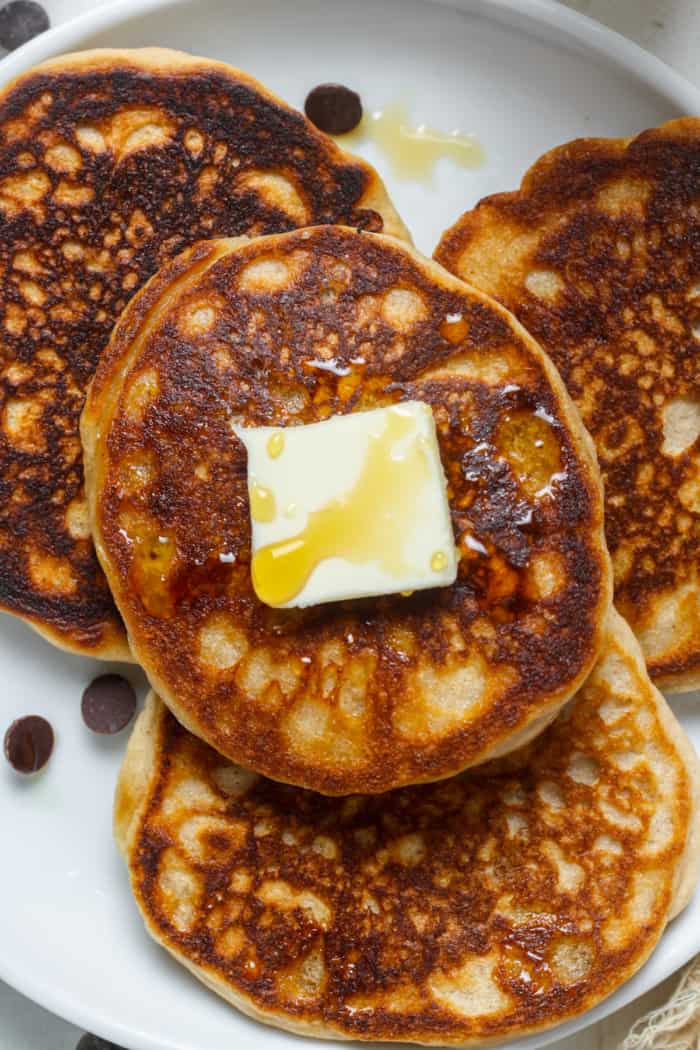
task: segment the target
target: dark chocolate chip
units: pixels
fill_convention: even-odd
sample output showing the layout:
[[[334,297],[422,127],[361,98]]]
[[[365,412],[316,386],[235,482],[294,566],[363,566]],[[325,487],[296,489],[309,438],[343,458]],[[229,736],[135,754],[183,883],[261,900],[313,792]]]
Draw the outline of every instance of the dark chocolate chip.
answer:
[[[102,734],[113,734],[119,732],[132,720],[136,707],[136,696],[132,685],[122,676],[115,674],[105,674],[93,680],[83,693],[81,706],[83,721],[92,731]]]
[[[76,1050],[122,1050],[124,1049],[113,1043],[92,1034],[86,1034],[81,1037],[76,1047]]]
[[[327,83],[318,86],[309,93],[305,102],[305,114],[320,130],[333,135],[340,135],[352,131],[361,121],[363,112],[360,97],[356,92],[340,84]]]
[[[42,5],[32,0],[13,0],[0,8],[0,46],[9,51],[14,50],[48,29],[50,25],[49,17]]]
[[[54,744],[54,735],[52,727],[48,721],[41,716],[29,715],[18,719],[12,723],[6,732],[4,740],[4,752],[7,760],[18,773],[31,774],[41,769],[48,761],[52,753]]]

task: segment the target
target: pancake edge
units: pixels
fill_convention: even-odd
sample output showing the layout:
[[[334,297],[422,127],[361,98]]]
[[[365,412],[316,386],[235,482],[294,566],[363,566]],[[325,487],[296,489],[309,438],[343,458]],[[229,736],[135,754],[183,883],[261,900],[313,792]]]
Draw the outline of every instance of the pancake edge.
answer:
[[[103,48],[67,53],[50,58],[21,73],[3,85],[0,90],[0,105],[16,90],[42,74],[60,75],[83,74],[93,71],[112,71],[120,69],[170,76],[213,70],[244,84],[271,104],[305,119],[310,133],[337,163],[357,166],[363,170],[367,178],[367,188],[357,202],[357,207],[370,209],[380,213],[388,233],[412,244],[411,236],[388,195],[383,182],[374,168],[361,158],[344,150],[329,136],[320,131],[302,114],[250,75],[223,61],[197,56],[179,50],[155,47],[117,49]],[[18,610],[0,601],[0,610],[29,626],[45,640],[62,650],[73,654],[107,661],[136,662],[131,650],[126,632],[111,620],[105,623],[100,640],[95,644],[80,640],[81,630],[73,627],[63,629],[31,613]]]
[[[88,500],[90,526],[97,555],[120,611],[119,579],[112,569],[98,519],[102,475],[103,447],[130,363],[139,354],[142,344],[172,299],[223,258],[247,246],[273,246],[277,239],[300,236],[300,230],[254,238],[241,237],[197,242],[163,267],[134,295],[129,308],[116,324],[88,390],[80,426],[84,457],[85,487]],[[589,493],[592,502],[591,549],[595,550],[600,568],[600,589],[597,610],[589,614],[596,625],[589,655],[578,674],[515,727],[506,738],[486,746],[465,764],[462,760],[446,771],[416,779],[388,783],[377,790],[387,790],[411,784],[441,780],[525,745],[552,722],[563,705],[575,695],[596,664],[605,638],[608,614],[612,606],[612,566],[604,535],[603,487],[594,446],[575,405],[549,356],[509,311],[489,295],[468,284],[405,242],[391,236],[365,232],[361,236],[385,243],[405,254],[441,285],[464,291],[500,316],[542,368],[575,451],[588,469]],[[182,725],[199,738],[203,736],[194,718],[184,711],[163,679],[155,671],[146,668],[136,639],[129,639],[135,660],[143,666],[151,687],[159,694]],[[368,789],[360,782],[348,787],[347,782],[341,787],[313,785],[313,789],[329,795],[340,795]],[[309,231],[326,229],[357,233],[352,228],[335,225],[305,228]],[[430,372],[429,364],[418,377]]]
[[[140,908],[130,867],[130,852],[135,841],[157,771],[156,759],[165,704],[152,690],[133,728],[119,775],[114,800],[114,836],[119,851],[126,864],[135,901],[149,936],[208,988],[246,1016],[263,1023],[296,1034],[343,1041],[357,1040],[317,1022],[298,1023],[261,1009],[233,990],[226,981],[198,967],[159,938],[157,928]],[[584,1013],[606,999],[641,969],[655,949],[669,922],[684,909],[693,894],[700,867],[700,763],[689,739],[663,696],[649,679],[641,648],[631,629],[613,607],[608,618],[606,636],[610,638],[611,648],[617,645],[631,658],[654,711],[683,764],[688,778],[690,808],[685,849],[677,863],[674,893],[670,902],[666,923],[647,952],[640,957],[609,992],[583,1011],[574,1012],[551,1023],[547,1021],[499,1036],[450,1042],[441,1038],[417,1045],[449,1045],[463,1047],[500,1044],[555,1027]]]
[[[534,161],[523,175],[517,189],[489,194],[476,202],[473,207],[465,211],[442,233],[432,256],[444,265],[457,269],[464,249],[464,242],[471,240],[472,232],[481,227],[481,208],[517,200],[520,196],[529,194],[540,180],[547,177],[549,169],[556,166],[563,158],[575,161],[579,154],[589,154],[598,150],[621,155],[632,145],[650,134],[660,134],[665,137],[671,137],[677,132],[697,135],[700,142],[700,117],[681,116],[627,137],[580,137],[551,148]],[[660,658],[650,658],[646,660],[648,670],[658,688],[672,694],[680,694],[700,689],[700,638],[693,652],[689,652],[687,645],[677,658],[671,653]]]
[[[386,233],[412,243],[411,234],[395,208],[378,173],[368,162],[338,145],[334,138],[321,131],[298,109],[291,105],[250,74],[229,63],[179,50],[154,46],[133,48],[97,48],[65,53],[48,59],[19,74],[0,89],[0,104],[11,91],[38,74],[83,74],[95,71],[113,71],[121,69],[170,76],[208,70],[218,72],[244,84],[271,104],[304,119],[309,132],[339,164],[352,164],[362,169],[369,179],[365,193],[358,199],[356,207],[376,210],[383,219]]]

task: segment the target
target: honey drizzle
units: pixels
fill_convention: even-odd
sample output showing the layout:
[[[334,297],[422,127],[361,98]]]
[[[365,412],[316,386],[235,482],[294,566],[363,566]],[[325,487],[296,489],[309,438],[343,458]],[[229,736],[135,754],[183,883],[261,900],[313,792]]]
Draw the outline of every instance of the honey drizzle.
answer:
[[[253,520],[262,523],[269,523],[274,521],[277,513],[274,493],[268,488],[262,485],[255,479],[251,477],[249,487],[250,514]]]
[[[284,449],[285,439],[282,431],[275,431],[269,438],[267,442],[266,449],[268,456],[272,459],[278,458],[282,453]]]

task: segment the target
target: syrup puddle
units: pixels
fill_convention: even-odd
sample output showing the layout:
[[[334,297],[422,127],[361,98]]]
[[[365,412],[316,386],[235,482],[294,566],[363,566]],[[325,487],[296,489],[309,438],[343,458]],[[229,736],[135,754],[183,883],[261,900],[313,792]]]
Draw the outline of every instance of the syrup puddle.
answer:
[[[379,146],[387,157],[393,175],[399,178],[433,183],[435,165],[441,158],[448,158],[457,166],[463,169],[476,169],[484,163],[485,153],[481,143],[473,136],[461,134],[458,130],[443,132],[424,124],[413,126],[410,121],[408,107],[404,101],[388,104],[383,110],[366,113],[357,128],[347,134],[336,137],[342,146],[352,149],[353,145],[372,140]]]

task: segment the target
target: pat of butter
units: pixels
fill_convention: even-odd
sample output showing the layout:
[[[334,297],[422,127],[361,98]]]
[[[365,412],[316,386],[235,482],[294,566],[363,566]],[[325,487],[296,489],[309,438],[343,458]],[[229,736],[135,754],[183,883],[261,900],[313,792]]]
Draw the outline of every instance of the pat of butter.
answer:
[[[259,599],[272,607],[302,607],[334,601],[368,597],[448,585],[456,579],[457,561],[443,472],[431,408],[422,402],[412,401],[381,409],[334,417],[319,423],[278,429],[267,427],[233,428],[247,448],[252,532],[252,577]]]

